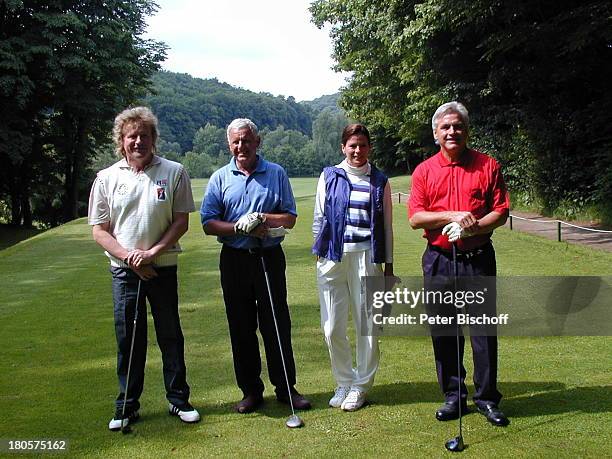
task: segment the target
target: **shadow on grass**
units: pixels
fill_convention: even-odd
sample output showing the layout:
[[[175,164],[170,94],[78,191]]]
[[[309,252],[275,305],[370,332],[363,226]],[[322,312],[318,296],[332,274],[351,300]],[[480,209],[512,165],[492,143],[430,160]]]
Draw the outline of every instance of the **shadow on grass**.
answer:
[[[530,417],[559,414],[571,412],[602,413],[612,412],[612,386],[589,386],[568,388],[564,383],[552,381],[542,382],[514,382],[500,383],[500,390],[504,395],[501,405],[505,413],[511,417]],[[371,405],[390,405],[421,403],[423,402],[442,403],[443,399],[437,383],[433,382],[399,383],[380,385],[375,385],[368,398]],[[330,391],[319,394],[309,394],[318,406],[327,405],[327,400],[331,395]],[[473,387],[468,387],[469,395],[473,393]]]
[[[579,412],[594,413],[607,413],[612,411],[612,386],[592,386],[567,389],[565,385],[559,382],[512,382],[503,384],[502,389],[510,395],[502,403],[504,412],[511,418],[559,415],[568,415]],[[418,383],[399,383],[374,386],[368,398],[368,406],[393,406],[420,403],[441,403],[442,398],[436,382],[420,382]],[[222,423],[261,418],[285,419],[291,414],[290,407],[277,401],[272,393],[264,396],[264,403],[255,412],[239,416],[232,407],[240,400],[220,403],[197,402],[197,408],[208,416],[223,416],[217,422],[208,417],[207,423]],[[313,411],[329,410],[328,403],[331,391],[304,394],[313,403]],[[168,417],[166,412],[160,411],[143,415],[143,420],[163,419]],[[307,411],[295,411],[298,415],[308,417]],[[469,414],[476,414],[476,409],[472,406]]]
[[[17,227],[10,225],[0,224],[0,251],[12,246],[18,243],[23,240],[27,239],[45,231],[46,230],[42,230],[34,228],[25,228]]]
[[[571,412],[600,413],[607,413],[612,412],[612,386],[589,386],[568,388],[563,384],[558,382],[548,383],[518,382],[501,384],[501,391],[509,394],[503,402],[503,406],[508,415],[515,417],[528,417],[559,414]]]

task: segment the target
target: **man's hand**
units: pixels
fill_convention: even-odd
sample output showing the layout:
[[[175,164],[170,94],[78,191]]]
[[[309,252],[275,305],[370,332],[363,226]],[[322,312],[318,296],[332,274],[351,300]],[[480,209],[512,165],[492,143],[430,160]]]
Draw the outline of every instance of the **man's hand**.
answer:
[[[145,250],[135,249],[130,251],[127,258],[128,264],[131,267],[142,267],[152,263],[156,255],[154,254],[152,250]]]
[[[458,223],[461,227],[469,232],[473,232],[477,230],[478,224],[478,220],[471,212],[461,211],[452,211],[450,221]]]
[[[260,239],[264,239],[268,237],[269,233],[269,228],[266,222],[262,224],[260,224],[253,229],[249,234],[249,236],[255,237]]]
[[[262,223],[265,222],[266,219],[264,214],[257,212],[252,212],[244,215],[236,222],[234,226],[234,230],[236,234],[247,235]]]
[[[448,239],[451,243],[464,238],[474,235],[463,228],[462,228],[460,224],[456,222],[452,222],[443,227],[442,234],[447,235]]]

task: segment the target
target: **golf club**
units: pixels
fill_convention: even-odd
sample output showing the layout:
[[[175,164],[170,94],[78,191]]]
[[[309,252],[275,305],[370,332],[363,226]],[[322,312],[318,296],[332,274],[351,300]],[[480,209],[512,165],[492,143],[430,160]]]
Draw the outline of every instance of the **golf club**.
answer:
[[[121,429],[122,434],[127,434],[131,432],[131,428],[128,423],[126,423],[125,415],[127,400],[129,383],[133,353],[135,338],[137,323],[139,307],[139,302],[141,286],[141,280],[139,277],[138,283],[136,303],[131,341],[129,357],[128,362],[128,366],[125,389],[124,396],[124,400],[122,409],[121,424],[120,431]]]
[[[298,416],[295,413],[291,396],[291,389],[289,384],[283,350],[276,318],[275,313],[275,306],[273,300],[267,267],[264,258],[263,250],[260,246],[259,254],[266,282],[267,290],[270,302],[271,310],[280,352],[284,375],[287,387],[288,399],[291,407],[292,415],[287,420],[285,425],[289,428],[298,428],[303,426],[304,424],[303,420]]]
[[[457,319],[456,322],[456,335],[457,357],[458,390],[459,435],[445,442],[446,449],[452,452],[460,452],[464,450],[465,446],[462,435],[462,411],[461,388],[461,369],[460,346],[460,339],[459,335],[460,331],[460,326]],[[457,252],[456,243],[453,241],[452,248],[453,270],[453,291],[457,292],[457,279],[458,275],[457,260]],[[457,308],[455,307],[456,320],[457,318]]]

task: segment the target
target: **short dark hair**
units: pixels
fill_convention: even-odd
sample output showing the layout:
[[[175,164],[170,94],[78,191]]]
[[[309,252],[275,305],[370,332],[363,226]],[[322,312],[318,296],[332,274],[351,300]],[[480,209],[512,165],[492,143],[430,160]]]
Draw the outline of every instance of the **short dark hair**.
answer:
[[[342,145],[346,145],[346,141],[347,142],[351,136],[358,135],[364,135],[368,140],[368,144],[371,144],[371,140],[369,131],[364,125],[360,124],[348,124],[344,129],[342,133],[342,137],[341,139]]]

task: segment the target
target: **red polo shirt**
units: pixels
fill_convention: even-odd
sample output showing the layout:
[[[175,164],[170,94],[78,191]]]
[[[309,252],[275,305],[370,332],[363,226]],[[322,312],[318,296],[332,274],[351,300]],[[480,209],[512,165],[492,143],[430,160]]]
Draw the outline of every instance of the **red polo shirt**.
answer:
[[[478,220],[493,210],[507,216],[509,212],[509,198],[499,165],[496,160],[489,156],[472,149],[466,149],[458,162],[451,162],[440,152],[418,165],[412,175],[412,187],[408,205],[409,217],[420,211],[470,211]],[[460,251],[468,251],[485,245],[490,239],[492,232],[458,240],[456,245]],[[446,236],[441,235],[442,228],[432,230],[424,230],[424,236],[430,244],[451,251],[451,244]]]

